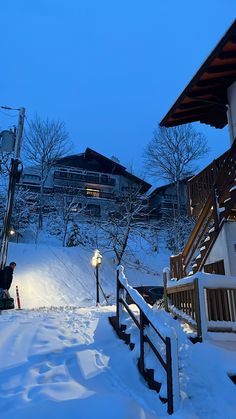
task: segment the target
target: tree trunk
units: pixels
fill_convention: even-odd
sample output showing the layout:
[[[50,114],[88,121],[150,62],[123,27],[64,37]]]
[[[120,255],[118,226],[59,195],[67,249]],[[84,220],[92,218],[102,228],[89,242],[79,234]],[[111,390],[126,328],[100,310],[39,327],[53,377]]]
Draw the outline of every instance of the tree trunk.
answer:
[[[41,230],[43,226],[43,185],[44,187],[43,181],[40,186],[39,204],[39,210],[38,225],[38,229]]]
[[[63,247],[66,247],[66,241],[68,226],[68,218],[65,222],[64,228],[63,243]]]

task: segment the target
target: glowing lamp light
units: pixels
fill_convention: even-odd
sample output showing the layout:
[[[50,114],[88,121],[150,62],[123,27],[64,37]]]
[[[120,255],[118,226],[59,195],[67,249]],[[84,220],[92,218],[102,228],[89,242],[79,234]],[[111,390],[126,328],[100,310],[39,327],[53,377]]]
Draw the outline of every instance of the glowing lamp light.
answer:
[[[9,235],[14,236],[15,235],[15,231],[12,227],[9,231]]]
[[[92,266],[96,268],[96,267],[101,265],[102,261],[102,256],[97,248],[94,252],[94,254],[91,261]]]

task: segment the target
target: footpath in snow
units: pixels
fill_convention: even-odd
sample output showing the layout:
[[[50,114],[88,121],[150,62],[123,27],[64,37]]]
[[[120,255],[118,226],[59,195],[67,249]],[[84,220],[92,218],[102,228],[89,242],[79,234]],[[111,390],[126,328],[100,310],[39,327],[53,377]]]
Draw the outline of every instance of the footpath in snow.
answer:
[[[4,311],[0,317],[0,357],[1,361],[0,374],[0,405],[1,419],[51,419],[52,415],[58,419],[74,418],[83,419],[142,419],[167,418],[166,406],[161,403],[156,392],[149,389],[137,369],[137,349],[131,352],[124,342],[118,339],[108,321],[108,315],[114,315],[115,306],[111,307],[89,308],[76,309],[71,307],[15,311]],[[236,405],[235,400],[236,388],[227,375],[236,363],[235,351],[225,350],[211,343],[193,345],[179,326],[177,330],[179,345],[179,363],[181,400],[179,408],[171,417],[177,419],[234,419],[236,415]],[[159,320],[172,326],[175,322],[168,314],[161,310]]]
[[[112,312],[112,307],[97,309],[46,309],[15,311],[4,312],[0,317],[1,333],[0,358],[1,359],[0,404],[1,417],[5,419],[48,419],[54,417],[58,419],[74,418],[85,419],[107,418],[112,419],[149,419],[157,417],[157,411],[165,415],[165,408],[160,403],[156,394],[148,389],[139,374],[132,353],[124,343],[116,338],[107,318]]]

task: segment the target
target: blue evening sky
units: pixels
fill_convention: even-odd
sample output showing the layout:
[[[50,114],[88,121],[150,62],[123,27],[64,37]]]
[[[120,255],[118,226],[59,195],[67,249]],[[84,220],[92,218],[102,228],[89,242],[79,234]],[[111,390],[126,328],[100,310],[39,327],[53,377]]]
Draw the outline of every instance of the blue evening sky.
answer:
[[[236,12],[236,0],[230,0],[36,0],[8,0],[1,3],[1,51],[0,105],[25,106],[29,120],[36,112],[41,116],[63,120],[74,144],[74,152],[82,152],[88,146],[109,157],[115,154],[128,169],[132,165],[140,174],[142,170],[142,154],[146,145],[151,138],[156,125],[162,118],[235,18]],[[211,151],[209,156],[199,165],[202,166],[229,148],[228,129],[220,130],[197,124],[195,126],[206,134]],[[15,120],[0,112],[0,124],[2,129],[11,124]]]

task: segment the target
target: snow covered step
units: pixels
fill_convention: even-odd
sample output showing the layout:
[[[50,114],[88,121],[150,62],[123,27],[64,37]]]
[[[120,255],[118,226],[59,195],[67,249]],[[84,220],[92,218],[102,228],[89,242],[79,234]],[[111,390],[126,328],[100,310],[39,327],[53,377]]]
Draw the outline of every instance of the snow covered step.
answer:
[[[131,338],[130,334],[125,333],[126,327],[126,325],[122,324],[119,326],[119,330],[117,330],[117,317],[115,316],[111,316],[113,317],[109,317],[108,319],[110,323],[119,337],[121,339],[128,345],[129,345],[131,350],[133,350],[135,345],[132,343],[130,338]]]
[[[139,357],[137,365],[140,372],[143,376],[148,385],[148,386],[151,390],[155,390],[158,394],[159,393],[162,385],[163,384],[155,380],[154,375],[154,369],[148,369],[148,368],[143,372],[141,372],[140,363],[140,359]]]

